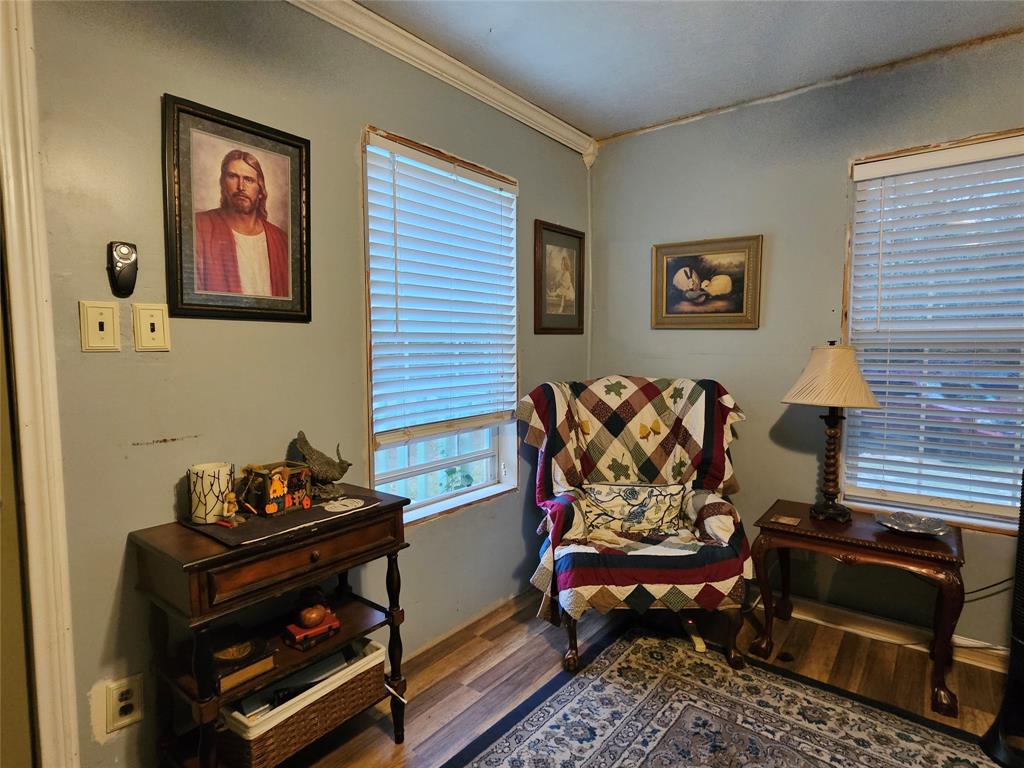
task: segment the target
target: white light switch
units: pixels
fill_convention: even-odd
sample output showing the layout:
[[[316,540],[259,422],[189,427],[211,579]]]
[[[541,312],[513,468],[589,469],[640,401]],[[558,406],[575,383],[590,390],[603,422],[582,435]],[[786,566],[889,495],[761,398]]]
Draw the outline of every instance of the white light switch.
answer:
[[[113,352],[120,351],[120,337],[118,317],[118,306],[115,302],[97,301],[83,301],[79,301],[80,319],[81,345],[83,352]]]
[[[168,313],[167,304],[145,304],[137,303],[132,305],[135,346],[136,351],[170,351],[170,346]]]

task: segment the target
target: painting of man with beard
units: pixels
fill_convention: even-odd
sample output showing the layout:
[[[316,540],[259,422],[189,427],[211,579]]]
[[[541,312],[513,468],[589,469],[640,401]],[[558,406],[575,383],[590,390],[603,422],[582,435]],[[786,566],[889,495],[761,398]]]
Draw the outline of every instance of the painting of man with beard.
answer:
[[[254,154],[242,149],[232,149],[223,158],[220,169],[220,207],[195,213],[195,288],[196,292],[237,294],[264,297],[289,297],[291,292],[288,235],[267,219],[267,183],[260,162]]]

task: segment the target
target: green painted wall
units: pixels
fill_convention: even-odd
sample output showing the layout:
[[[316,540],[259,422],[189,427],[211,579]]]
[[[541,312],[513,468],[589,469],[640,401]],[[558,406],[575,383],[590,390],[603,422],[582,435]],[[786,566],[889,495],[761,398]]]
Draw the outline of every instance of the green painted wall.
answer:
[[[360,130],[373,123],[519,178],[520,384],[525,391],[540,381],[584,376],[588,337],[539,337],[532,335],[532,221],[537,217],[582,230],[587,222],[587,176],[578,155],[456,90],[284,3],[225,3],[41,3],[34,5],[44,171],[65,468],[76,665],[84,766],[153,764],[151,720],[100,743],[93,737],[87,694],[96,681],[148,669],[147,605],[133,590],[134,571],[124,554],[128,531],[172,520],[175,485],[191,462],[223,459],[241,464],[275,458],[300,427],[320,446],[340,441],[354,482],[367,481],[366,408]],[[749,416],[733,451],[743,489],[736,500],[749,524],[777,497],[804,498],[814,489],[821,435],[816,413],[777,402],[800,370],[811,346],[838,335],[845,229],[850,211],[848,160],[863,154],[1024,125],[1024,47],[1017,38],[791,98],[604,146],[593,173],[593,374],[625,372],[717,377],[733,392]],[[103,249],[114,238],[138,243],[142,265],[135,301],[164,302],[160,97],[166,91],[300,135],[312,140],[312,263],[314,320],[308,325],[174,319],[170,354],[136,354],[132,350],[129,301],[121,301],[122,353],[85,355],[79,351],[77,300],[108,298]],[[525,587],[537,551],[532,494],[520,492],[407,530],[412,547],[403,556],[406,650],[412,653]],[[761,330],[721,332],[652,331],[649,327],[649,250],[651,243],[750,233],[766,235]],[[800,592],[927,624],[932,592],[914,581],[802,559],[794,564]],[[289,381],[224,375],[229,362],[252,359],[267,347],[298,349],[310,359],[308,374]],[[968,534],[968,589],[1008,575],[1013,550],[1010,538]],[[983,640],[1005,642],[1006,597],[968,605],[958,631]],[[371,567],[354,579],[371,597],[382,598],[383,568]]]
[[[368,123],[415,139],[516,177],[520,183],[518,226],[521,388],[528,389],[546,378],[576,378],[585,367],[586,342],[584,337],[535,337],[532,333],[532,226],[535,217],[583,230],[587,222],[586,171],[579,155],[447,85],[285,3],[41,3],[34,5],[43,161],[60,397],[76,665],[83,766],[154,765],[150,718],[99,744],[92,735],[87,694],[98,680],[148,669],[147,604],[133,591],[134,571],[124,552],[128,531],[173,520],[174,489],[189,463],[221,459],[239,464],[279,458],[296,431],[303,428],[316,446],[341,444],[354,483],[367,481],[365,324],[364,319],[361,131]],[[165,91],[311,139],[313,322],[308,325],[184,319],[171,320],[172,352],[139,354],[132,351],[129,299],[121,302],[122,353],[85,355],[79,349],[77,300],[110,298],[104,267],[105,245],[115,238],[138,243],[141,273],[134,301],[165,302],[160,97]],[[525,587],[538,545],[531,493],[516,493],[407,530],[411,548],[402,555],[405,651],[414,652]],[[308,360],[301,375],[283,379],[259,373],[255,364],[265,349],[292,349]],[[372,567],[353,580],[371,596],[383,600],[383,569]]]
[[[812,346],[840,336],[846,228],[852,214],[849,161],[865,155],[1024,126],[1024,37],[1016,37],[792,97],[603,145],[593,172],[593,374],[630,373],[716,378],[731,392],[748,415],[732,451],[742,491],[734,498],[753,536],[753,523],[776,498],[809,499],[816,489],[824,437],[816,410],[779,403],[806,363]],[[651,244],[763,233],[765,239],[759,331],[680,331],[649,328]],[[794,584],[800,594],[925,625],[931,622],[934,589],[920,581],[885,570],[839,567],[825,558],[794,557]],[[1014,540],[1004,535],[965,533],[967,590],[1002,579],[1012,572]],[[957,633],[996,644],[1006,644],[1010,601],[1006,595],[966,605]]]

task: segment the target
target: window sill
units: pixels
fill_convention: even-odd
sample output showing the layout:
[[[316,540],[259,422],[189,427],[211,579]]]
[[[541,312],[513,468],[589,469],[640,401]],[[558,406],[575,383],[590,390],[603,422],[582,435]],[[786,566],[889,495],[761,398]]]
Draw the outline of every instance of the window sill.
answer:
[[[890,513],[902,511],[943,520],[952,526],[964,529],[1011,536],[1018,535],[1018,520],[1014,517],[1002,517],[977,513],[967,513],[906,505],[893,505],[877,504],[846,499],[842,502],[851,509],[867,513]]]
[[[406,526],[420,524],[452,513],[466,507],[470,506],[518,491],[517,486],[505,483],[491,485],[453,497],[419,507],[409,512],[405,513],[404,520]]]

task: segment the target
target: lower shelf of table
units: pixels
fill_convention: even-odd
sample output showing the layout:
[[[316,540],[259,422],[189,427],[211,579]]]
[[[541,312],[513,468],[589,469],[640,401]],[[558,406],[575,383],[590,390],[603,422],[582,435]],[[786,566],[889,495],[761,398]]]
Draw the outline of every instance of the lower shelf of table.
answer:
[[[269,685],[339,650],[344,645],[352,640],[366,635],[389,624],[390,620],[384,608],[353,594],[332,606],[341,626],[338,633],[305,651],[288,646],[282,639],[283,624],[275,622],[256,630],[266,638],[269,648],[275,652],[275,668],[224,693],[205,700],[200,699],[196,678],[191,673],[183,672],[164,677],[174,691],[192,705],[198,722],[205,723],[215,721],[221,707]]]
[[[198,728],[176,738],[167,748],[161,750],[160,765],[169,768],[203,768],[202,760],[200,756],[204,748],[209,745],[204,744]],[[330,737],[330,732],[287,759],[290,764],[301,764],[304,755],[308,749],[316,749],[316,745],[321,741]],[[367,706],[364,712],[389,698],[386,694],[383,698]],[[226,764],[218,760],[214,768],[229,768]],[[344,726],[346,720],[338,725],[335,730]]]

